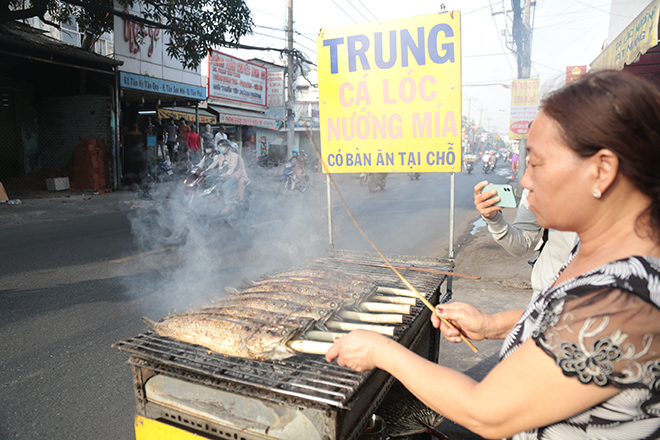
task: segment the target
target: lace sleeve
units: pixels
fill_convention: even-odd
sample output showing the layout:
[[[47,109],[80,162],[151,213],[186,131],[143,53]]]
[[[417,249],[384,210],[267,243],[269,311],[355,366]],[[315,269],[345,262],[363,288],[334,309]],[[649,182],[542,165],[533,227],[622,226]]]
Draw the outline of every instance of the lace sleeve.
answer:
[[[600,386],[612,385],[620,387],[644,386],[656,393],[660,391],[660,309],[632,293],[616,289],[608,289],[578,296],[570,296],[552,301],[546,310],[547,314],[540,327],[533,335],[538,346],[555,359],[556,363],[566,376],[575,376],[583,383],[594,383]]]

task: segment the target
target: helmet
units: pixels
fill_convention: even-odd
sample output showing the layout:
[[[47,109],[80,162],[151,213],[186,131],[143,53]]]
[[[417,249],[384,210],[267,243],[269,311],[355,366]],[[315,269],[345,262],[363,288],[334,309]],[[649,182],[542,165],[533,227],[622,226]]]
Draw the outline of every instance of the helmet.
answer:
[[[231,142],[228,140],[223,138],[219,141],[219,145],[221,145],[227,147],[231,147]]]
[[[298,149],[292,149],[292,154],[296,156],[297,156],[299,152]]]
[[[230,146],[229,146],[233,151],[237,151],[238,149],[238,144],[234,142],[230,142]]]

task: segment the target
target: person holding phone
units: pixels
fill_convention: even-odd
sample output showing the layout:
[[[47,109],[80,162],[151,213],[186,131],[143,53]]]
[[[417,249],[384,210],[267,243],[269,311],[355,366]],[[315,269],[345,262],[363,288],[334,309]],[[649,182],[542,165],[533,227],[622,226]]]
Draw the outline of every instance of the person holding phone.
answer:
[[[425,359],[387,336],[367,331],[355,331],[336,339],[325,358],[360,372],[378,367],[391,374],[430,408],[482,437],[532,440],[598,439],[605,440],[659,439],[660,435],[660,92],[648,81],[623,71],[604,71],[588,74],[545,97],[530,132],[527,147],[529,165],[520,183],[528,190],[527,203],[540,227],[576,231],[580,241],[550,287],[523,310],[513,310],[490,315],[460,301],[436,306],[436,314],[453,325],[449,327],[434,314],[430,320],[450,342],[461,342],[459,331],[472,340],[503,339],[499,362],[480,383],[461,373]]]
[[[488,230],[496,242],[515,257],[522,257],[532,249],[538,252],[538,256],[529,262],[533,265],[531,277],[532,299],[536,298],[553,280],[575,246],[578,240],[577,234],[570,231],[560,231],[542,228],[538,223],[534,214],[529,209],[527,198],[529,191],[524,189],[513,224],[509,223],[502,214],[502,207],[496,205],[501,199],[496,190],[482,191],[490,182],[482,180],[474,188],[474,202],[477,209],[486,223]]]

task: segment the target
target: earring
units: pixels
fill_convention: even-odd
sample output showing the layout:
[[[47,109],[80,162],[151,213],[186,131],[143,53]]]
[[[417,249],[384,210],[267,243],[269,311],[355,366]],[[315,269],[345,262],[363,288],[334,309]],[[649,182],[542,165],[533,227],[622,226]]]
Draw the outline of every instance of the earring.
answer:
[[[602,194],[600,190],[596,189],[595,189],[592,194],[594,198],[599,199],[601,198]]]

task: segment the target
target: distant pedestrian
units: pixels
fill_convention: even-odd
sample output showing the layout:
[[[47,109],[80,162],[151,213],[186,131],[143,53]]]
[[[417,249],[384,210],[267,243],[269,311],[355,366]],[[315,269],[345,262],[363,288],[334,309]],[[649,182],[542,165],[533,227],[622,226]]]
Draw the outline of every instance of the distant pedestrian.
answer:
[[[157,147],[160,152],[162,160],[167,160],[167,156],[165,150],[165,129],[160,118],[156,118],[155,129]]]
[[[187,161],[191,161],[195,162],[200,160],[200,141],[199,136],[196,131],[196,127],[191,124],[190,130],[187,136]]]
[[[221,125],[220,124],[218,132],[216,134],[214,139],[214,143],[216,148],[220,146],[221,144],[222,139],[227,139],[228,141],[228,138],[225,132],[225,126]]]
[[[170,160],[173,164],[176,160],[178,162],[177,140],[178,134],[178,128],[173,119],[170,119],[167,128],[167,147]]]
[[[514,153],[512,156],[512,169],[514,172],[517,171],[519,157],[518,153]]]
[[[211,133],[211,125],[206,123],[205,127],[205,131],[199,135],[200,137],[200,142],[203,149],[209,148],[214,149],[216,148],[214,142],[214,137]]]
[[[179,164],[184,156],[189,159],[187,143],[187,136],[190,131],[190,127],[187,125],[187,121],[181,117],[180,122],[178,129],[177,139],[178,147],[178,162]]]

